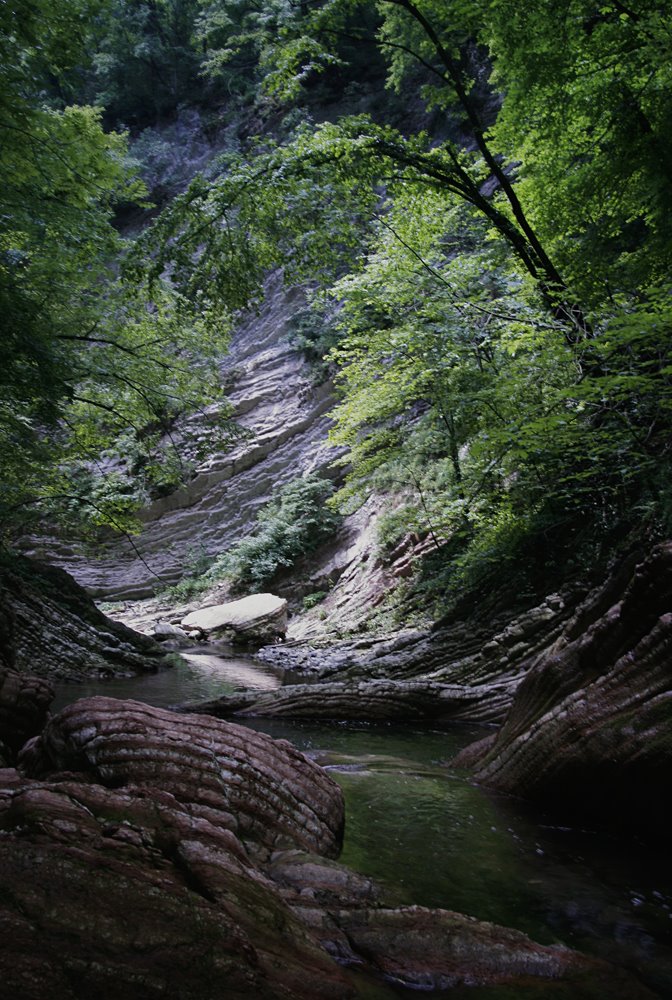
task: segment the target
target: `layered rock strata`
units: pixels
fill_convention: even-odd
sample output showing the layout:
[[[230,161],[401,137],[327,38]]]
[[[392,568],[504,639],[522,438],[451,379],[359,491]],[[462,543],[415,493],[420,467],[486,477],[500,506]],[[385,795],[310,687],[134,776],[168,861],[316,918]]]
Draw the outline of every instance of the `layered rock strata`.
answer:
[[[659,791],[668,786],[672,771],[672,542],[656,546],[649,558],[634,566],[627,561],[607,584],[580,607],[557,642],[530,667],[520,685],[502,729],[489,740],[465,750],[455,763],[473,767],[476,779],[497,789],[549,802],[573,803],[598,815],[659,832],[665,825],[666,803]]]
[[[158,586],[175,583],[187,575],[190,563],[215,558],[250,532],[260,509],[284,483],[310,472],[325,473],[338,452],[327,443],[333,388],[327,383],[316,387],[310,366],[291,341],[292,317],[306,306],[301,290],[284,288],[279,273],[269,278],[264,305],[241,322],[233,334],[229,352],[222,364],[222,377],[234,418],[244,434],[231,450],[214,454],[195,468],[192,480],[169,495],[150,503],[141,513],[143,528],[131,545],[125,537],[112,538],[99,548],[95,562],[70,543],[34,538],[24,541],[29,550],[67,569],[92,595],[109,600],[150,598]],[[188,452],[190,439],[208,439],[213,408],[178,425],[173,438]]]
[[[360,992],[343,967],[349,965],[412,988],[441,989],[460,984],[508,984],[522,999],[535,983],[566,981],[569,997],[576,986],[583,997],[646,1000],[648,991],[610,967],[559,946],[539,946],[521,934],[448,911],[385,907],[374,884],[324,857],[338,850],[343,817],[342,793],[325,772],[284,742],[209,718],[182,717],[137,703],[97,697],[74,703],[54,718],[21,752],[17,769],[0,770],[0,982],[12,1000],[89,1000],[157,1000],[168,995],[179,1000],[276,1000],[346,999]]]
[[[242,692],[195,705],[184,705],[182,711],[204,713],[221,718],[237,716],[254,716],[348,720],[408,721],[421,719],[492,722],[502,718],[509,706],[517,678],[499,678],[497,683],[481,685],[452,685],[422,678],[407,680],[366,680],[345,683],[333,682],[290,685],[268,692]]]
[[[324,771],[286,743],[239,726],[205,717],[180,718],[170,711],[131,701],[96,696],[73,703],[48,723],[41,735],[24,748],[20,761],[21,770],[32,777],[42,777],[56,772],[77,771],[110,787],[158,787],[189,807],[192,816],[203,816],[244,838],[249,848],[265,856],[288,845],[333,856],[339,851],[344,809],[339,789]]]
[[[274,692],[237,694],[187,708],[225,718],[236,715],[263,715],[303,718],[364,719],[383,720],[446,719],[485,722],[502,722],[530,663],[561,635],[572,608],[572,598],[550,595],[542,604],[526,609],[513,618],[504,615],[480,622],[477,615],[467,619],[459,618],[432,631],[408,631],[382,639],[363,639],[339,643],[324,649],[303,644],[266,647],[258,654],[260,658],[285,672],[285,685]]]
[[[672,542],[658,545],[646,560],[636,553],[623,560],[606,583],[577,605],[556,595],[505,624],[494,622],[490,630],[475,623],[469,631],[459,621],[425,634],[406,633],[387,640],[359,640],[323,650],[302,646],[269,648],[260,655],[276,665],[289,664],[289,677],[311,681],[289,684],[273,692],[235,694],[194,708],[223,718],[240,715],[387,720],[448,719],[503,723],[501,730],[460,754],[454,765],[473,768],[476,780],[505,792],[578,809],[658,834],[665,828],[666,801],[660,793],[672,776]]]
[[[18,671],[56,679],[77,680],[92,676],[130,675],[138,672],[156,670],[161,661],[162,651],[155,641],[104,615],[82,588],[63,570],[27,559],[13,558],[10,563],[0,565],[0,645],[2,649],[1,662]]]
[[[130,702],[97,697],[75,703],[56,716],[22,752],[18,772],[0,772],[0,873],[3,929],[0,959],[3,985],[16,1000],[49,996],[58,1000],[91,997],[149,1000],[167,995],[186,1000],[226,997],[288,998],[345,997],[351,992],[346,980],[259,865],[280,847],[335,854],[339,846],[344,814],[340,790],[324,771],[286,744],[236,726],[205,719],[180,720],[169,712]]]

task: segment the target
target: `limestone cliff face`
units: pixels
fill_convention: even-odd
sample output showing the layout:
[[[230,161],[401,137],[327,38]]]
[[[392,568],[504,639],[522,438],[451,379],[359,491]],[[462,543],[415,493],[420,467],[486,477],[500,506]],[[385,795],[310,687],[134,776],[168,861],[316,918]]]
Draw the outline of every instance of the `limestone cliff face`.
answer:
[[[34,551],[69,571],[95,597],[106,599],[137,599],[150,596],[157,586],[178,582],[196,556],[215,557],[250,531],[257,512],[278,488],[293,478],[316,471],[324,475],[337,452],[327,442],[332,397],[330,384],[314,386],[310,367],[289,339],[289,327],[293,314],[304,305],[300,290],[285,290],[278,275],[269,280],[266,299],[258,315],[251,315],[240,324],[233,337],[229,355],[222,362],[222,377],[233,386],[228,394],[236,419],[246,434],[231,451],[213,455],[199,467],[190,483],[142,511],[143,532],[131,542],[123,537],[107,542],[95,559],[76,550],[70,545],[51,541],[39,543]],[[208,435],[207,414],[191,418],[192,429],[199,435]]]
[[[285,483],[312,472],[334,479],[340,470],[332,464],[341,452],[329,443],[330,411],[335,401],[331,383],[316,384],[313,370],[290,338],[292,317],[305,306],[302,290],[284,288],[279,274],[268,280],[265,301],[258,314],[249,315],[236,328],[228,356],[222,361],[222,375],[237,422],[245,433],[230,451],[213,453],[198,468],[191,482],[148,506],[142,513],[143,532],[131,540],[124,537],[109,538],[95,553],[82,551],[65,539],[30,539],[29,553],[67,570],[93,597],[105,600],[138,600],[152,596],[157,588],[182,580],[196,560],[213,559],[251,532],[257,513]],[[316,591],[329,591],[326,600],[310,614],[290,620],[289,637],[303,639],[334,635],[334,626],[355,631],[362,627],[384,595],[409,573],[411,563],[427,546],[427,541],[409,537],[384,563],[377,552],[376,525],[382,502],[373,496],[363,508],[346,519],[333,541],[270,584],[272,589],[291,599]],[[177,430],[178,436],[206,439],[209,432],[208,412],[188,418]]]

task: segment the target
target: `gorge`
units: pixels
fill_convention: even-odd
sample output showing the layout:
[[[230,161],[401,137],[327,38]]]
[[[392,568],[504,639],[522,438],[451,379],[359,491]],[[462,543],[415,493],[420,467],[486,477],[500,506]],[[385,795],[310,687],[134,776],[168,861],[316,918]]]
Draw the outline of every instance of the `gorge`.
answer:
[[[0,997],[15,1000],[205,1000],[219,998],[390,1000],[422,992],[464,1000],[665,1000],[672,997],[672,897],[666,792],[672,764],[672,404],[669,192],[672,6],[547,0],[533,6],[424,0],[263,0],[34,0],[0,6],[0,308],[3,315],[0,419]]]
[[[180,997],[217,995],[222,975],[233,996],[388,996],[384,982],[454,993],[462,983],[470,996],[541,997],[539,976],[555,996],[667,996],[670,985],[664,921],[669,909],[664,853],[651,845],[664,838],[669,705],[670,546],[658,546],[649,556],[634,548],[601,586],[583,591],[576,582],[529,608],[459,608],[431,627],[370,636],[356,630],[363,606],[385,597],[385,587],[404,578],[373,549],[371,521],[356,514],[330,543],[277,580],[293,607],[286,642],[263,647],[250,662],[243,684],[227,682],[228,651],[214,636],[191,651],[214,654],[208,701],[183,706],[178,715],[107,697],[76,701],[82,689],[104,693],[118,683],[135,699],[132,672],[149,671],[141,699],[167,706],[179,702],[184,667],[163,665],[166,651],[151,635],[158,621],[180,624],[189,609],[219,603],[222,586],[181,606],[168,596],[135,601],[140,573],[163,568],[160,538],[175,537],[172,553],[183,564],[193,525],[204,525],[199,540],[210,536],[201,511],[221,509],[220,481],[204,472],[193,503],[165,504],[134,544],[144,561],[106,555],[104,564],[63,560],[94,593],[104,579],[115,589],[114,613],[144,629],[144,637],[104,617],[61,570],[4,573],[5,672],[2,690],[5,797],[4,844],[20,850],[7,856],[4,885],[18,913],[18,858],[28,858],[43,874],[19,908],[31,926],[10,924],[27,951],[7,946],[5,961],[14,996],[82,996],[92,989],[127,996],[159,996],[169,978]],[[343,856],[359,873],[318,857],[336,851],[343,820],[302,784],[281,814],[303,828],[306,807],[335,830],[327,847],[277,832],[283,843],[259,855],[258,838],[276,830],[278,787],[262,792],[253,756],[273,748],[239,726],[220,732],[243,741],[235,751],[213,742],[212,716],[268,726],[271,735],[297,744],[344,784],[356,840]],[[287,375],[303,365],[286,341],[285,326],[264,317],[257,358],[248,347],[248,368],[241,379],[251,401],[284,415],[278,384],[295,400],[299,394]],[[360,826],[383,793],[383,779],[416,830],[413,861],[392,851],[386,868],[376,858],[405,820],[386,797],[371,829],[383,840],[362,851]],[[605,901],[596,885],[568,873],[577,862],[553,841],[553,828],[597,869],[602,852],[623,854]],[[530,917],[539,902],[521,904],[521,859],[502,883],[495,867],[522,842],[524,867],[540,852],[532,882],[542,884],[552,923]],[[258,448],[235,472],[236,497],[273,490],[277,452]],[[320,409],[292,439],[293,472],[329,452]],[[188,892],[211,908],[182,929],[178,965],[152,965],[172,940],[180,893]],[[44,924],[48,895],[94,877],[87,896],[96,912],[106,896],[104,922],[73,899]],[[500,802],[487,807],[483,792],[467,792],[469,773],[481,784],[537,800],[538,819]],[[643,858],[653,849],[658,860],[652,883],[632,898],[651,911],[643,925],[620,877],[647,881]],[[202,939],[225,919],[234,936],[210,967]],[[330,579],[326,618],[302,610],[299,596]],[[133,898],[144,921],[118,937],[120,916],[113,897]],[[613,965],[532,944],[522,931],[541,941],[574,942]],[[56,958],[55,943],[86,922],[92,929],[65,961]],[[281,946],[260,923],[260,911],[281,907]],[[491,862],[479,862],[463,889],[456,886],[456,870],[470,865],[475,844]],[[276,767],[300,784],[304,758],[295,755]],[[400,867],[419,869],[394,907]],[[178,748],[202,744],[206,757],[184,762]],[[148,911],[144,896],[161,872],[161,895]],[[547,854],[551,874],[572,886],[565,901],[544,869]],[[271,686],[251,678],[263,663],[279,679]],[[65,692],[48,723],[49,684]],[[623,953],[612,944],[625,925],[633,941]],[[451,895],[464,911],[496,924],[479,924],[452,911]],[[594,905],[613,909],[619,918],[587,916]],[[269,389],[264,357],[283,378]],[[234,752],[246,776],[242,785],[228,762]],[[347,623],[354,632],[340,641],[330,629]],[[490,900],[500,891],[510,904],[493,910]],[[570,894],[587,897],[574,918]],[[273,802],[274,819],[264,815],[262,794]],[[450,787],[460,789],[458,812],[451,803]],[[371,979],[347,974],[367,966]],[[362,780],[371,790],[358,806]],[[442,852],[417,838],[436,838]],[[412,542],[398,563],[413,559]],[[625,955],[630,975],[616,969]],[[242,412],[259,412],[239,398]]]

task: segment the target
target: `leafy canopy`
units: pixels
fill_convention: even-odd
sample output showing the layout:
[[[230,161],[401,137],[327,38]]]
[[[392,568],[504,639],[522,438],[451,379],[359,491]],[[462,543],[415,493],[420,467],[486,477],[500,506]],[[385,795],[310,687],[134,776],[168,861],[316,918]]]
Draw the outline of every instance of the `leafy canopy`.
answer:
[[[350,498],[383,487],[408,491],[414,528],[434,532],[438,546],[457,536],[482,564],[509,538],[555,526],[598,525],[600,532],[661,507],[662,471],[669,464],[670,341],[668,172],[671,104],[667,53],[672,23],[670,4],[622,4],[572,0],[528,6],[497,0],[437,2],[433,0],[328,0],[323,4],[271,4],[267,21],[250,10],[241,33],[233,22],[229,49],[218,52],[222,65],[243,43],[260,54],[266,91],[279,99],[293,98],[344,59],[344,41],[370,43],[369,25],[389,66],[388,85],[401,91],[421,75],[424,98],[450,122],[450,137],[403,132],[360,115],[299,129],[282,147],[266,143],[233,162],[215,185],[194,187],[159,223],[161,252],[154,258],[154,274],[172,260],[179,286],[190,297],[214,288],[240,302],[256,292],[263,269],[284,263],[290,280],[317,280],[340,305],[341,343],[330,356],[341,372],[335,441],[348,447]],[[247,279],[234,290],[226,277],[247,254]],[[219,1],[208,6],[225,16],[243,7]]]
[[[0,474],[3,484],[0,512],[4,530],[54,503],[94,511],[94,519],[126,524],[130,497],[104,489],[101,503],[82,485],[91,479],[91,464],[122,430],[135,429],[139,434],[146,425],[215,398],[219,392],[213,361],[222,347],[224,327],[207,333],[199,320],[184,323],[180,301],[165,282],[156,282],[150,297],[142,286],[119,280],[118,261],[125,244],[112,224],[115,204],[143,198],[143,187],[126,168],[126,137],[103,131],[99,109],[74,105],[62,107],[50,96],[83,57],[88,29],[101,10],[101,3],[84,0],[63,6],[50,0],[36,0],[16,11],[9,5],[2,5],[0,92],[0,167],[3,179],[0,201],[3,229],[0,238],[0,307],[3,318],[3,364],[0,381]]]

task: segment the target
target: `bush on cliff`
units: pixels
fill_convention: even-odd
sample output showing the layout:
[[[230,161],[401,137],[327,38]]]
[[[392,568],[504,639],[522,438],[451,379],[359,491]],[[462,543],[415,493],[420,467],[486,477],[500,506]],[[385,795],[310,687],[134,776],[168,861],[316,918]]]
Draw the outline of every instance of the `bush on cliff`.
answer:
[[[341,517],[326,504],[334,489],[331,482],[314,474],[293,480],[280,489],[275,497],[258,512],[255,530],[227,552],[220,555],[207,572],[201,575],[188,577],[164,592],[173,599],[187,599],[200,595],[221,581],[228,581],[233,591],[238,593],[259,591],[280,570],[291,567],[299,558],[312,552],[331,537],[341,523]]]
[[[235,590],[240,592],[258,590],[280,570],[291,566],[301,557],[315,550],[334,533],[340,522],[340,516],[325,504],[333,491],[333,483],[313,475],[291,481],[258,513],[256,530],[215,562],[211,572],[230,579]]]

